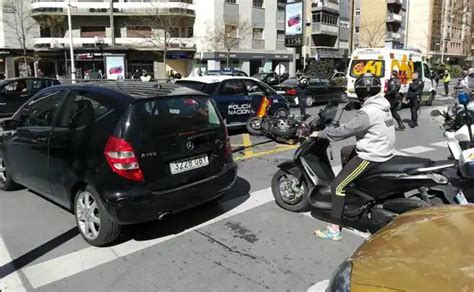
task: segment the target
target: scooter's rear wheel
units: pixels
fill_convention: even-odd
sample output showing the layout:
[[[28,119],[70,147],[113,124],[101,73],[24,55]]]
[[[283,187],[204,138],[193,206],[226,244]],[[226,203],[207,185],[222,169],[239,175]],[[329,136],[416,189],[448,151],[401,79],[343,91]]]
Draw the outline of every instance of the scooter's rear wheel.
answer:
[[[309,209],[310,205],[307,199],[308,192],[307,187],[304,181],[300,181],[288,171],[279,170],[273,177],[272,182],[272,192],[276,202],[280,207],[286,210],[294,212],[303,212]]]

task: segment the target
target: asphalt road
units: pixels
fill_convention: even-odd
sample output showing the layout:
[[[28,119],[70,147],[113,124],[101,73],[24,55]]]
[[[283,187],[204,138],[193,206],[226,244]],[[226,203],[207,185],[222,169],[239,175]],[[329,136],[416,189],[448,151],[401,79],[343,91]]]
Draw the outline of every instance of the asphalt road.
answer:
[[[297,214],[288,212],[277,207],[269,190],[271,178],[277,169],[276,164],[292,157],[295,148],[267,143],[241,150],[240,146],[259,144],[267,139],[233,133],[232,142],[236,151],[234,156],[239,166],[239,177],[235,186],[220,203],[206,205],[173,216],[162,222],[154,222],[127,227],[116,244],[105,248],[89,247],[78,234],[73,215],[30,191],[0,192],[0,291],[17,291],[37,289],[41,291],[305,291],[317,283],[319,288],[330,277],[335,268],[363,242],[367,235],[347,230],[343,232],[344,239],[340,242],[327,242],[313,238],[313,230],[325,225],[308,214]],[[402,155],[412,155],[444,160],[449,154],[438,122],[428,112],[443,105],[443,101],[437,101],[435,107],[423,107],[420,116],[420,127],[397,133],[397,148]],[[353,140],[333,144],[333,165],[336,170],[340,168],[339,149]],[[400,113],[404,119],[409,119],[409,111],[405,109]],[[348,120],[355,112],[347,112],[342,119]],[[310,114],[315,115],[320,107],[310,109]]]

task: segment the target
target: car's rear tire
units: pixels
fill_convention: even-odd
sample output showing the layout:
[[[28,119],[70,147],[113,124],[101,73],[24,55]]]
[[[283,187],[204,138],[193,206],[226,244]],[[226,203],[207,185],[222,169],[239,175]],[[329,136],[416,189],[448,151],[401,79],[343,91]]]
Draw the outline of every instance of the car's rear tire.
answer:
[[[3,157],[0,157],[0,189],[4,191],[12,191],[17,190],[21,188],[21,186],[15,182],[11,176],[11,175],[7,170]]]
[[[75,197],[74,206],[74,212],[78,228],[85,241],[94,246],[103,246],[114,242],[119,236],[121,232],[121,225],[114,223],[106,211],[98,193],[90,186],[86,186],[86,187],[78,191]]]
[[[311,96],[306,96],[304,100],[304,103],[305,107],[312,107],[314,103],[314,98]]]

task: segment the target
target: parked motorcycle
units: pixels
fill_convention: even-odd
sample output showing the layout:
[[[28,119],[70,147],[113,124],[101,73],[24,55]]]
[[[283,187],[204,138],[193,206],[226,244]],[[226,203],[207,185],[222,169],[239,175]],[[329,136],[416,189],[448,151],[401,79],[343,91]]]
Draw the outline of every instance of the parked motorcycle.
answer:
[[[270,110],[272,102],[270,98],[264,96],[261,101],[259,108],[255,116],[248,119],[246,125],[247,131],[251,134],[257,136],[266,136],[271,132],[271,128],[276,125],[279,126],[285,126],[288,121],[289,112],[283,108],[278,109],[273,115],[270,114]]]
[[[467,202],[462,192],[450,184],[448,178],[441,174],[442,170],[455,167],[455,163],[451,161],[435,161],[416,157],[396,156],[386,162],[382,163],[346,188],[346,203],[343,216],[344,223],[351,226],[365,226],[363,231],[369,230],[373,232],[388,224],[393,218],[402,213],[417,208],[443,204],[466,204]],[[328,154],[329,141],[321,138],[307,138],[312,131],[320,131],[327,127],[338,123],[343,112],[354,107],[349,103],[337,117],[338,108],[335,103],[329,103],[310,124],[300,123],[297,130],[298,136],[302,138],[302,143],[295,153],[293,160],[287,161],[278,165],[279,169],[272,179],[272,190],[276,203],[281,207],[287,210],[297,212],[306,211],[313,207],[316,213],[325,220],[331,221],[331,191],[330,184],[335,177]]]
[[[443,173],[449,180],[451,184],[463,190],[464,194],[469,202],[474,202],[474,143],[473,136],[474,130],[473,117],[470,113],[470,106],[474,106],[468,93],[461,91],[458,95],[458,108],[462,109],[455,112],[455,118],[448,112],[441,113],[438,109],[431,112],[433,116],[443,115],[445,119],[443,126],[445,130],[444,135],[447,137],[448,147],[451,153],[451,159],[455,160],[459,166],[459,170],[454,168],[444,170]],[[460,127],[455,126],[459,123],[453,123],[454,119],[464,124]]]

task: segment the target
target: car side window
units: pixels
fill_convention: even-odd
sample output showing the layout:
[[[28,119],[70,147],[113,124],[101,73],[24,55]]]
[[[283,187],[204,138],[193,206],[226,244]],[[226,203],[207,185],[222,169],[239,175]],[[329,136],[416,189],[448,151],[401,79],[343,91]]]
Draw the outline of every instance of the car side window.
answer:
[[[319,78],[313,78],[309,80],[309,86],[316,87],[322,87],[322,85]]]
[[[46,80],[36,79],[34,80],[32,80],[32,90],[37,91],[43,88],[47,87]]]
[[[424,73],[424,78],[432,79],[431,78],[431,73],[429,68],[427,64],[424,63],[423,65]]]
[[[241,79],[231,79],[224,81],[221,85],[220,92],[219,90],[220,95],[235,96],[241,96],[246,95],[246,88],[244,84]]]
[[[63,91],[49,91],[38,96],[22,108],[22,117],[21,127],[48,127],[53,125],[54,119],[63,101]]]
[[[4,86],[6,94],[7,93],[23,93],[27,92],[27,84],[25,80],[20,80],[16,81],[13,81]]]
[[[93,95],[85,92],[77,91],[71,91],[67,98],[67,101],[63,109],[63,110],[59,125],[61,127],[76,128],[80,128],[85,126],[89,126],[94,124],[96,120],[100,119],[108,113],[112,111],[112,109],[99,102]]]
[[[248,79],[244,80],[243,81],[249,94],[250,95],[259,95],[263,96],[267,94],[263,87],[255,81]]]
[[[329,87],[330,85],[330,81],[327,79],[320,79],[321,85],[324,87]]]

